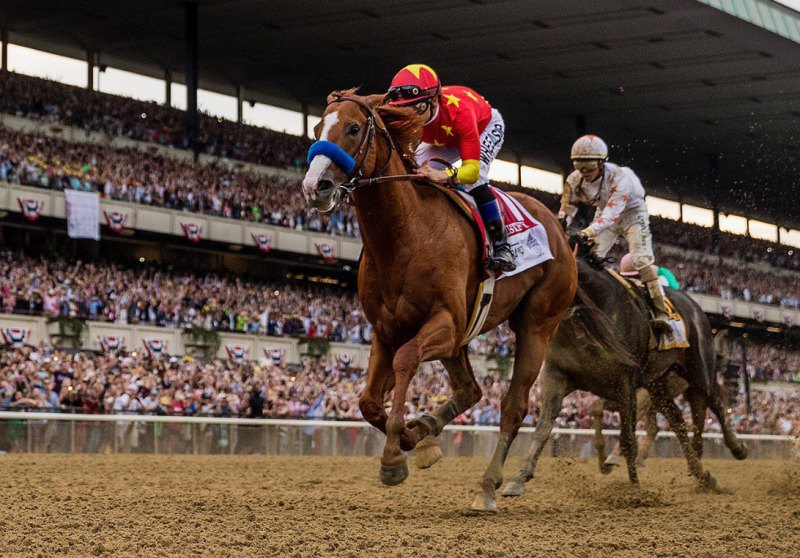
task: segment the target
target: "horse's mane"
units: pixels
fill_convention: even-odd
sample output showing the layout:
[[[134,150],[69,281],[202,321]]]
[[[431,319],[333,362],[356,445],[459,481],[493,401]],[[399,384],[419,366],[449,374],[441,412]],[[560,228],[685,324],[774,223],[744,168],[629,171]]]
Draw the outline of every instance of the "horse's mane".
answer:
[[[412,108],[408,107],[394,106],[386,104],[381,104],[376,111],[380,117],[396,146],[398,150],[406,161],[413,161],[416,148],[421,139],[422,129],[418,118],[414,118],[414,113]]]
[[[413,156],[417,146],[421,140],[422,127],[414,116],[414,109],[410,107],[396,106],[389,105],[383,95],[370,95],[359,98],[372,107],[382,122],[399,152],[406,163],[415,161]],[[359,87],[335,91],[329,95],[328,102],[341,97],[356,97]]]

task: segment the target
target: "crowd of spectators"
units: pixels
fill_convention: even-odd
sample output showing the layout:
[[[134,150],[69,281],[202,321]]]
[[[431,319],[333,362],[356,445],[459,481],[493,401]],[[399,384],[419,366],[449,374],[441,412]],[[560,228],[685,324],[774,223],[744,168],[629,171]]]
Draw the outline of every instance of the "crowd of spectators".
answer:
[[[138,324],[177,328],[199,327],[207,330],[230,331],[263,335],[319,338],[337,342],[370,343],[372,330],[353,292],[330,287],[313,287],[244,280],[240,278],[215,274],[202,275],[142,265],[138,268],[125,267],[111,262],[72,262],[63,258],[35,258],[8,251],[0,253],[0,307],[4,312],[48,316],[67,316],[125,324]],[[470,344],[473,354],[509,357],[513,352],[513,336],[505,324],[486,335],[478,337]]]
[[[190,148],[190,141],[185,131],[186,112],[152,102],[141,101],[5,71],[0,77],[0,111],[22,117],[56,125],[68,126],[96,132],[185,149]],[[265,165],[288,168],[299,168],[305,164],[305,157],[310,141],[305,138],[210,116],[199,114],[197,146],[202,152],[216,156],[248,161]]]
[[[212,274],[200,275],[187,272],[143,266],[136,269],[124,267],[114,263],[98,263],[71,262],[62,258],[33,258],[7,251],[0,256],[0,304],[4,312],[77,317],[126,324],[141,324],[177,328],[198,328],[277,336],[314,337],[343,342],[364,343],[371,341],[371,328],[354,293],[328,287],[293,286]]]
[[[746,345],[747,363],[747,371],[751,379],[757,382],[800,382],[800,350],[775,345],[762,342],[751,342]]]
[[[779,274],[760,270],[729,265],[723,262],[713,263],[685,253],[680,256],[662,251],[657,251],[657,261],[659,265],[668,268],[674,273],[682,288],[688,291],[718,296],[726,300],[739,300],[768,305],[776,305],[794,310],[800,308],[800,274],[788,273]]]
[[[0,252],[0,308],[7,313],[39,314],[49,317],[68,316],[125,324],[139,324],[178,328],[200,327],[204,329],[276,336],[310,337],[350,343],[370,343],[371,326],[364,316],[356,296],[351,291],[329,287],[314,287],[259,281],[218,274],[200,274],[145,265],[134,268],[111,262],[74,262],[58,257],[32,257],[10,251]],[[660,260],[674,270],[686,289],[729,297],[734,293],[763,302],[770,300],[755,290],[756,281],[749,285],[732,269],[719,277],[703,266],[664,255]],[[748,367],[753,380],[797,381],[800,371],[800,352],[772,345],[752,344]],[[469,347],[472,354],[504,358],[514,355],[514,337],[506,323],[494,330],[473,340]],[[763,278],[764,289],[775,284]],[[714,280],[715,289],[709,289],[706,282]]]
[[[70,143],[53,136],[20,132],[0,127],[0,180],[56,190],[71,189],[99,192],[105,198],[157,206],[166,208],[258,222],[297,229],[308,230],[343,236],[360,236],[353,207],[345,207],[324,215],[308,207],[303,199],[298,179],[241,170],[233,170],[222,164],[193,164],[129,148],[116,148],[90,143]]]
[[[281,417],[361,420],[357,399],[363,391],[364,371],[334,358],[304,359],[303,365],[289,366],[280,361],[240,362],[216,360],[205,363],[186,357],[153,358],[145,354],[120,354],[66,353],[43,345],[4,351],[0,356],[0,407],[8,409],[39,409],[66,412],[99,413],[142,413],[166,415],[201,415],[259,417]],[[800,405],[794,392],[758,392],[753,398],[751,412],[747,414],[743,396],[738,395],[728,411],[735,426],[741,432],[775,433],[800,435]],[[436,362],[423,367],[410,384],[405,412],[408,419],[430,412],[450,397],[450,387],[443,368]],[[495,374],[480,379],[483,395],[481,402],[454,420],[458,424],[495,425],[499,423],[501,399],[510,384]],[[565,428],[590,428],[589,408],[595,397],[585,392],[575,392],[565,399],[555,426]],[[531,393],[529,413],[524,424],[536,424],[539,415],[537,387]],[[604,424],[609,427],[618,427],[617,417],[607,412]],[[706,427],[710,431],[719,431],[719,424],[713,422]]]

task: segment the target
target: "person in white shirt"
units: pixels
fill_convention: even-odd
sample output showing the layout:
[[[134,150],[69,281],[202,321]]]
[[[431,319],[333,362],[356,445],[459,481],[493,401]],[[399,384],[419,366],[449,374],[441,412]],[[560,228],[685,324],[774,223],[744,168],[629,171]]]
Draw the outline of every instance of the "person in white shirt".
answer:
[[[670,327],[663,289],[653,268],[654,259],[648,213],[645,200],[645,192],[640,180],[631,169],[608,162],[608,147],[602,139],[593,135],[585,135],[578,139],[572,147],[571,156],[575,170],[568,176],[563,191],[558,217],[564,227],[568,227],[577,212],[576,203],[583,203],[597,207],[593,221],[583,230],[570,236],[570,244],[593,243],[592,252],[602,259],[620,236],[627,240],[634,268],[639,272],[639,277],[646,286],[655,312],[654,327],[661,331],[669,331]]]

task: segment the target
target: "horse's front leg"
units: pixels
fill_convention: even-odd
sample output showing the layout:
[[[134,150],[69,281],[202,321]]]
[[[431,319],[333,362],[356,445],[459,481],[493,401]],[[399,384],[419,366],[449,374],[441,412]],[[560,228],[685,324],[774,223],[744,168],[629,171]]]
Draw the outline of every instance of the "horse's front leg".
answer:
[[[458,356],[454,358],[442,359],[442,363],[447,371],[453,393],[452,397],[431,413],[410,421],[408,425],[415,439],[421,440],[416,447],[415,460],[416,466],[422,469],[430,467],[441,459],[442,455],[437,439],[443,428],[458,416],[476,404],[482,396],[482,391],[475,379],[473,370],[470,364],[466,347],[462,347]]]
[[[427,360],[454,354],[456,341],[456,329],[450,313],[442,312],[435,315],[422,327],[417,335],[398,349],[394,356],[392,365],[395,381],[391,410],[386,423],[387,439],[381,463],[380,479],[384,484],[392,486],[403,482],[408,475],[408,468],[403,450],[409,451],[415,447],[421,434],[410,431],[406,428],[404,415],[408,387],[421,362]]]
[[[364,419],[382,432],[386,434],[386,423],[388,417],[384,408],[384,396],[394,386],[394,377],[392,373],[392,362],[394,354],[390,348],[376,337],[372,342],[365,386],[359,401],[359,408]]]

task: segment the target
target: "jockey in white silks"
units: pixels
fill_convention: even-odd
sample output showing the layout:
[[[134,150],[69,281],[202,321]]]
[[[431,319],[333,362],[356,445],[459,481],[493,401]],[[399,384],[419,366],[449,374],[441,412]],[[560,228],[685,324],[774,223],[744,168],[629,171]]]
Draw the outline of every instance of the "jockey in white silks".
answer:
[[[564,187],[558,216],[564,226],[569,226],[577,211],[576,203],[584,203],[597,207],[593,222],[583,230],[570,236],[570,244],[593,242],[592,252],[601,258],[605,256],[620,236],[627,240],[634,268],[638,271],[640,280],[646,285],[655,314],[653,326],[660,331],[670,331],[670,326],[663,288],[653,267],[654,259],[648,213],[645,201],[645,192],[640,180],[631,169],[608,162],[608,147],[600,137],[587,135],[578,139],[572,147],[571,156],[575,170],[568,176]]]

